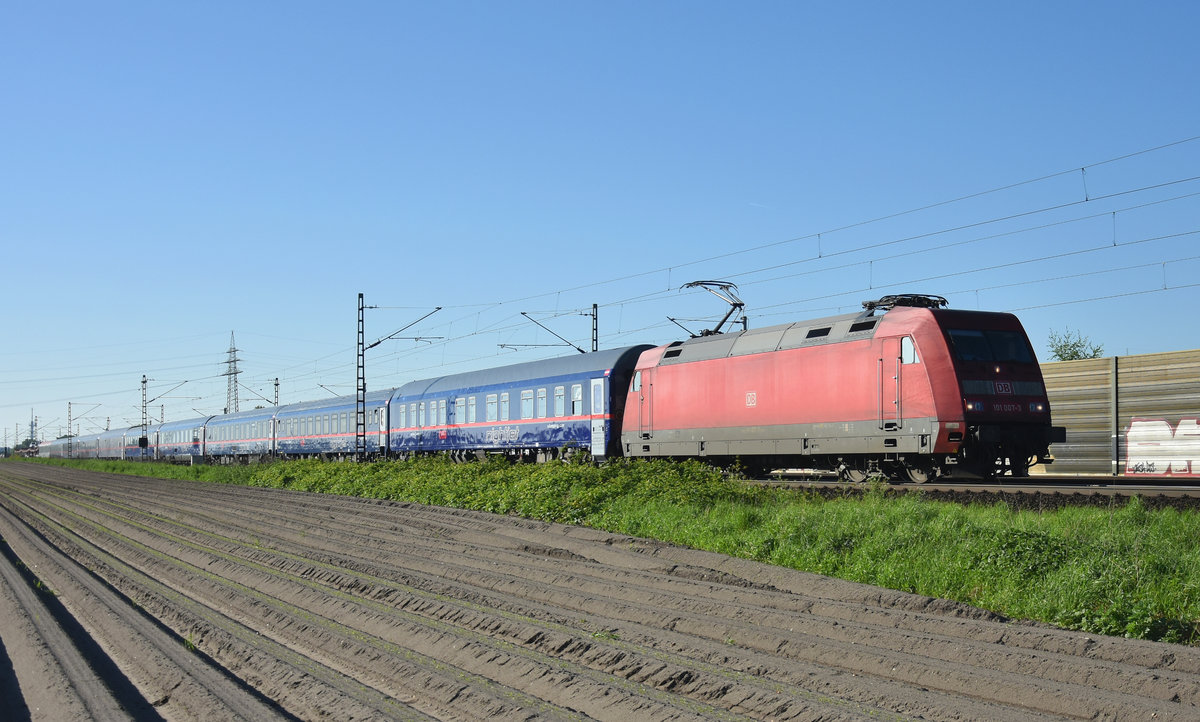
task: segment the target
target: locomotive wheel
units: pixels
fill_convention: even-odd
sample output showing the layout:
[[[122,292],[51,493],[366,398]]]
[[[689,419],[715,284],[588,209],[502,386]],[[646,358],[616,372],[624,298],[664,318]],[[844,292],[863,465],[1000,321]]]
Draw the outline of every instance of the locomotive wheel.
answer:
[[[861,483],[866,481],[869,475],[868,471],[861,469],[857,469],[843,466],[837,470],[840,480],[855,483]]]
[[[904,466],[904,476],[910,482],[920,484],[926,483],[933,477],[933,473],[929,469],[910,466]]]
[[[1029,468],[1036,462],[1036,457],[1029,457],[1023,461],[1016,459],[1009,459],[1010,469],[1010,476],[1018,478],[1024,478],[1029,477]]]

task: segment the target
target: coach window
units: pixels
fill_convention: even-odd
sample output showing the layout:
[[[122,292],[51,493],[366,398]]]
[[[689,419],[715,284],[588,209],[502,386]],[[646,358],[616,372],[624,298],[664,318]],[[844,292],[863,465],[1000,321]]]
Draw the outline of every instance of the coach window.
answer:
[[[447,423],[447,401],[443,399],[438,402],[438,412],[439,416],[438,421],[438,425],[445,426]]]
[[[398,411],[397,428],[407,428],[406,411],[406,406],[403,404],[398,404]]]
[[[534,398],[533,390],[525,390],[521,392],[520,401],[520,419],[526,419],[533,418]]]
[[[906,336],[901,339],[901,360],[902,364],[915,364],[920,362],[912,338]]]
[[[408,408],[409,412],[409,428],[415,428],[418,426],[417,407],[415,403],[410,403]]]
[[[463,423],[466,418],[466,398],[460,397],[455,399],[454,410],[454,416],[453,421],[459,424]]]
[[[571,396],[572,400],[571,414],[574,416],[578,416],[583,413],[582,398],[582,384],[576,384],[572,386]]]
[[[348,432],[348,413],[344,412],[340,416],[339,432],[344,434]]]
[[[423,428],[426,424],[426,402],[420,402],[418,406],[418,426]]]
[[[565,386],[557,386],[554,390],[554,415],[557,417],[561,417],[565,415]]]
[[[501,421],[508,421],[510,417],[509,412],[509,392],[505,392],[500,394],[499,408]]]
[[[498,418],[498,398],[496,394],[488,394],[485,398],[485,420],[488,422],[495,422]]]
[[[467,423],[476,423],[476,396],[470,396],[467,401]]]
[[[537,391],[537,418],[545,418],[547,415],[548,401],[547,388],[539,388]]]

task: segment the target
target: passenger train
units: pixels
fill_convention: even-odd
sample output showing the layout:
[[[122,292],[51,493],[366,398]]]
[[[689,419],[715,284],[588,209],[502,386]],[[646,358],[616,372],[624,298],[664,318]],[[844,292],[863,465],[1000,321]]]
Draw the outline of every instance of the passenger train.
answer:
[[[856,481],[875,474],[921,482],[940,477],[1025,476],[1031,464],[1049,463],[1048,445],[1066,438],[1063,428],[1053,426],[1040,368],[1021,322],[1012,314],[948,309],[942,297],[911,294],[865,302],[861,312],[737,332],[711,334],[659,346],[639,345],[421,380],[366,396],[366,453],[372,458],[444,453],[457,458],[481,458],[494,453],[522,460],[549,460],[583,449],[599,460],[621,457],[703,458],[718,466],[737,464],[753,474],[786,468],[822,469]],[[356,397],[349,396],[152,425],[144,433],[141,426],[71,439],[69,454],[77,458],[155,459],[190,463],[309,457],[353,457],[356,443]],[[67,457],[67,438],[42,444],[40,456]]]

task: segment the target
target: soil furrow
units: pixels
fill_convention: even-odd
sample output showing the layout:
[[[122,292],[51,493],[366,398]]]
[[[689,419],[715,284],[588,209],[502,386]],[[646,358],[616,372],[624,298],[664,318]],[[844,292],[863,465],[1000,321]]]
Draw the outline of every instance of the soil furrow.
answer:
[[[128,562],[144,575],[160,581],[204,607],[228,616],[256,633],[267,634],[308,657],[361,681],[373,680],[372,688],[384,692],[382,697],[377,694],[360,695],[387,714],[395,713],[388,699],[412,697],[414,689],[427,693],[435,689],[444,690],[444,699],[454,699],[466,712],[487,709],[489,715],[510,713],[513,708],[498,697],[480,701],[481,690],[494,686],[477,679],[458,680],[461,674],[434,661],[391,670],[380,664],[381,656],[357,629],[331,629],[321,617],[312,615],[290,603],[285,603],[253,587],[233,581],[222,576],[229,562],[211,557],[192,558],[195,564],[183,561],[193,550],[169,546],[166,551],[139,542],[95,520],[74,516],[75,529],[107,551]],[[502,691],[501,695],[522,696],[514,691]],[[533,700],[525,700],[527,708],[537,706]],[[406,662],[422,655],[406,654]],[[121,530],[137,534],[139,528]]]
[[[591,710],[580,701],[597,695],[583,695],[583,688],[596,687],[597,682],[608,687],[624,687],[632,691],[633,697],[657,697],[662,701],[679,700],[680,695],[720,704],[728,696],[738,701],[721,705],[729,708],[738,707],[761,713],[771,709],[786,718],[789,708],[800,706],[796,702],[762,690],[730,689],[728,695],[714,695],[711,690],[723,687],[718,681],[709,685],[705,675],[690,669],[666,669],[657,675],[625,684],[614,683],[608,676],[589,681],[583,671],[567,661],[561,653],[553,665],[566,670],[547,670],[542,652],[530,648],[525,654],[512,654],[519,646],[503,650],[487,649],[496,634],[497,621],[490,617],[473,625],[427,630],[434,635],[422,644],[422,648],[430,650],[455,649],[457,658],[451,659],[442,654],[439,660],[468,670],[478,666],[475,660],[486,658],[492,664],[496,658],[503,659],[500,667],[511,674],[519,669],[524,677],[556,677],[559,682],[550,688],[570,689],[571,702],[591,714],[609,715],[611,711],[622,709],[611,689],[602,695],[605,699],[602,708]],[[269,594],[276,598],[287,597],[303,611],[291,613],[309,620],[337,620],[341,623],[352,623],[356,631],[377,635],[382,633],[366,621],[367,613],[354,613],[352,608],[365,606],[367,602],[345,595],[335,595],[331,600],[330,593],[340,587],[354,587],[357,594],[362,584],[339,584],[323,579],[329,589],[311,589],[309,585],[261,575],[260,559],[272,557],[268,551],[241,547],[241,556],[235,557],[226,550],[213,552],[176,541],[174,548],[157,550],[193,565],[203,565],[213,584],[232,585],[235,578],[240,591],[230,592],[224,603],[232,608],[245,607],[243,597],[253,597],[275,610],[282,605],[272,600],[264,601],[263,595]],[[430,622],[414,616],[415,624],[396,629],[397,610],[393,606],[377,605],[375,622],[392,637],[402,636],[409,647],[415,647],[427,634],[420,627]],[[642,718],[656,718],[646,700],[636,700],[637,710]],[[239,567],[239,559],[248,559],[258,570]],[[137,535],[142,528],[138,525],[134,528],[119,530],[124,534]],[[486,629],[488,633],[471,640],[473,629]],[[450,646],[445,643],[456,634],[459,644]],[[381,612],[389,614],[388,623],[383,623],[379,616]],[[169,570],[156,569],[158,576],[168,576]],[[680,678],[690,681],[687,688],[679,684]],[[522,659],[535,651],[538,659]],[[655,689],[669,691],[669,695],[655,694]],[[688,691],[709,689],[704,695]],[[278,633],[280,622],[276,619],[274,625]],[[706,705],[702,704],[697,708],[704,713]],[[715,714],[715,709],[710,709],[704,714]],[[587,665],[590,669],[599,671],[595,665]],[[734,687],[726,681],[724,687]],[[581,654],[577,659],[586,660]]]
[[[594,530],[459,510],[273,490],[142,479],[15,464],[20,473],[0,493],[0,503],[36,507],[22,517],[185,637],[189,632],[212,659],[293,711],[283,679],[312,679],[310,697],[344,698],[359,705],[361,718],[402,716],[639,719],[1075,719],[1192,719],[1200,717],[1200,649],[1105,638],[1013,622],[983,610]],[[256,655],[292,672],[260,675],[239,654]],[[360,698],[329,682],[339,676]]]

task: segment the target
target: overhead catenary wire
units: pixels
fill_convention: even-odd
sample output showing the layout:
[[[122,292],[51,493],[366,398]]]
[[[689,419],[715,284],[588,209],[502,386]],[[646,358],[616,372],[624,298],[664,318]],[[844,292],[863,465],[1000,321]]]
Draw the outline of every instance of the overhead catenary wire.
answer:
[[[851,248],[838,249],[826,243],[833,234],[891,220],[1078,173],[1084,176],[1088,170],[1200,140],[1198,135],[1075,167],[1019,181],[820,231],[747,247],[657,268],[558,289],[552,289],[497,302],[451,305],[445,308],[465,312],[450,319],[447,328],[467,318],[484,323],[471,324],[474,330],[450,336],[431,345],[445,355],[447,347],[486,334],[517,332],[523,321],[515,310],[496,319],[484,319],[481,314],[502,309],[506,306],[552,296],[557,299],[563,295],[593,288],[611,286],[660,274],[669,279],[681,270],[724,259],[777,248],[811,239],[819,243],[816,256],[783,261],[725,275],[746,280],[738,281],[749,286],[795,277],[806,273],[760,279],[752,276],[802,264],[821,262],[822,272],[901,257],[916,253],[928,253],[929,248],[882,256],[872,256],[856,263],[828,266],[829,259],[869,253],[890,246],[898,246],[933,237],[1063,210],[1070,207],[1096,203],[1128,195],[1156,190],[1200,180],[1198,176],[1182,178],[1125,189],[1114,193],[1092,195],[1087,189],[1073,201],[1055,204],[1043,204],[1035,208],[868,244],[858,244]],[[343,348],[315,359],[297,360],[277,373],[284,381],[294,386],[308,379],[340,373],[346,364],[352,363],[353,349]],[[1193,197],[1199,194],[1187,194],[1126,208],[1106,210],[1077,219],[1067,220],[986,236],[993,239],[1105,215],[1113,217],[1113,236],[1109,247],[1129,245],[1116,242],[1116,216],[1129,210]],[[681,293],[668,287],[599,301],[602,308],[613,308],[652,303]],[[1005,267],[1011,264],[994,264],[990,266],[956,271],[905,281],[884,277],[873,278],[867,290],[884,288],[905,283],[944,279]],[[604,339],[630,338],[639,333],[656,331],[669,327],[665,319],[633,329],[622,329],[620,334],[605,334]],[[400,361],[413,358],[431,347],[394,350],[380,357],[379,361]],[[448,360],[451,366],[469,365],[499,356],[499,352],[485,355],[476,354]],[[818,302],[826,297],[816,296],[794,299],[785,303],[754,307],[756,311]],[[113,373],[31,380],[37,384],[69,379],[86,380],[114,377],[121,374]],[[1013,261],[1012,264],[1031,263],[1063,256],[1055,254]],[[943,249],[980,242],[984,239],[969,239],[936,246]],[[152,373],[205,367],[197,365],[189,367],[155,367],[146,370]],[[1093,299],[1114,298],[1120,295],[1108,295]],[[439,368],[439,365],[421,366],[426,369]],[[1039,282],[1031,279],[1016,285]],[[855,289],[844,295],[863,292]],[[1026,307],[1041,308],[1059,304]],[[411,368],[404,373],[420,372]],[[127,344],[112,344],[117,348]]]

